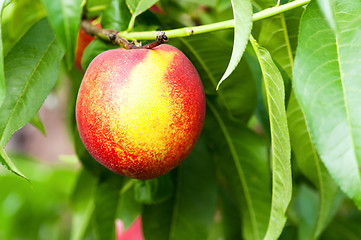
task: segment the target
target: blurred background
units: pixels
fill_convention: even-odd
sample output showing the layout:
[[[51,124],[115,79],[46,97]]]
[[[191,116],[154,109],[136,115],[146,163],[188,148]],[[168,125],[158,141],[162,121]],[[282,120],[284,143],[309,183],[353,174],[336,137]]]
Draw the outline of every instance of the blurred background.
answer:
[[[67,112],[69,80],[62,74],[55,88],[45,101],[39,112],[39,116],[45,129],[45,135],[29,123],[17,132],[11,139],[7,145],[6,150],[21,172],[30,179],[31,183],[5,170],[0,164],[0,181],[1,185],[0,198],[0,240],[59,239],[68,239],[70,234],[71,216],[71,197],[80,165],[76,158],[73,148],[70,134],[67,127],[67,116],[72,113]]]

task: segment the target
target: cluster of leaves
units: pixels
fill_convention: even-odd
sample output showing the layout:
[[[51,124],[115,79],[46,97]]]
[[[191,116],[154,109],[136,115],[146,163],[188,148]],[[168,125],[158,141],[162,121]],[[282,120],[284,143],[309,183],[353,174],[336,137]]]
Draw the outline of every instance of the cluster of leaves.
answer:
[[[37,112],[57,81],[61,64],[65,62],[68,68],[67,75],[72,80],[69,98],[69,110],[73,113],[77,91],[83,74],[73,68],[77,38],[82,12],[88,18],[99,18],[102,27],[119,31],[139,31],[172,29],[180,27],[213,23],[234,18],[234,29],[169,40],[171,45],[175,45],[187,55],[199,72],[207,96],[207,112],[202,134],[193,151],[180,166],[163,177],[145,181],[134,180],[115,175],[98,164],[84,148],[77,132],[74,115],[70,114],[70,125],[77,155],[83,166],[77,181],[72,199],[73,213],[71,239],[82,239],[91,236],[93,229],[98,239],[114,239],[114,219],[121,218],[127,228],[141,213],[145,239],[296,239],[344,239],[361,236],[357,223],[361,223],[361,186],[360,170],[361,160],[360,108],[361,74],[359,65],[361,30],[361,3],[357,0],[313,0],[305,7],[300,7],[253,23],[253,14],[274,6],[274,0],[185,0],[179,1],[157,0],[47,0],[39,1],[21,0],[12,2],[1,0],[0,4],[2,17],[0,49],[3,56],[0,61],[0,162],[11,171],[24,177],[4,151],[4,147],[13,133],[29,122],[41,128]],[[115,47],[96,38],[86,49],[81,64],[85,70],[95,55]],[[161,10],[160,14],[147,10],[156,2]]]

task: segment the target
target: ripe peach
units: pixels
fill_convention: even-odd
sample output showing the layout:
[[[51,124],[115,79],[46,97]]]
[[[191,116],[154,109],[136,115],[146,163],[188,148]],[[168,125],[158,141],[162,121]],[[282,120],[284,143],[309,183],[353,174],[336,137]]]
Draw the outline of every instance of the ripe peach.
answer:
[[[197,71],[185,55],[175,47],[164,44],[152,49],[134,49],[130,50],[118,49],[110,50],[102,53],[95,58],[88,67],[80,87],[76,107],[76,113],[77,123],[81,139],[89,152],[96,160],[111,170],[121,175],[141,179],[149,179],[161,176],[174,168],[190,153],[200,134],[203,124],[205,112],[205,101],[204,90]]]

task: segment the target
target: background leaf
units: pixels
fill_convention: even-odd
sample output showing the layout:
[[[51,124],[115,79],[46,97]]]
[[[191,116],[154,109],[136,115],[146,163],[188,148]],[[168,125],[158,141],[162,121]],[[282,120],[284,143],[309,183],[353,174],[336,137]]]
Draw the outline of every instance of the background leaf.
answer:
[[[208,132],[207,137],[219,170],[221,174],[221,186],[229,191],[233,201],[237,207],[233,212],[242,216],[242,231],[244,239],[263,239],[266,232],[270,210],[271,201],[270,186],[270,180],[266,147],[263,140],[253,132],[240,123],[231,121],[207,98],[208,106],[205,127],[206,132]],[[227,232],[232,232],[235,234],[239,231],[241,226],[233,226],[237,229],[228,229]]]
[[[287,111],[289,127],[290,137],[295,160],[300,170],[315,186],[319,191],[319,202],[316,208],[317,214],[312,231],[310,231],[309,236],[311,238],[317,238],[325,228],[330,221],[335,211],[335,202],[337,199],[338,188],[336,184],[332,179],[324,165],[319,158],[317,151],[312,141],[304,115],[297,102],[293,94],[291,95]]]
[[[153,179],[141,181],[137,181],[135,184],[134,189],[134,196],[137,201],[141,203],[148,204],[156,204],[164,201],[168,199],[172,196],[174,187],[173,183],[169,173],[160,177]]]
[[[7,94],[3,104],[0,108],[0,141],[0,146],[3,147],[7,142],[13,133],[25,125],[37,112],[45,99],[55,84],[58,77],[58,71],[63,54],[63,51],[57,42],[46,19],[40,21],[32,27],[5,58],[5,73],[7,90]],[[2,157],[1,161],[3,164],[4,160]]]
[[[6,92],[5,80],[4,71],[4,64],[3,51],[3,47],[1,23],[0,25],[0,106],[1,106],[4,100]],[[1,19],[3,14],[3,10],[10,2],[10,0],[1,0],[0,3],[0,19]]]
[[[96,188],[95,197],[95,210],[94,214],[95,220],[95,228],[98,239],[115,239],[115,220],[117,215],[117,211],[116,211],[119,200],[120,193],[120,189],[124,180],[122,176],[114,174],[109,172],[104,178],[100,180]]]
[[[259,43],[265,48],[269,51],[272,57],[283,69],[287,74],[289,78],[292,77],[293,64],[295,51],[296,51],[298,34],[299,24],[300,19],[303,12],[303,8],[298,8],[291,11],[284,13],[278,15],[274,17],[266,19],[262,22],[262,26],[261,31],[259,37]]]
[[[189,156],[174,170],[171,173],[176,175],[176,185],[175,194],[173,198],[161,204],[149,205],[144,205],[142,215],[143,219],[143,230],[145,238],[150,240],[155,239],[160,240],[164,239],[171,240],[179,240],[188,239],[190,240],[207,239],[216,209],[216,187],[214,166],[206,146],[205,138],[201,136],[196,145]]]
[[[251,1],[247,0],[231,0],[232,4],[233,11],[234,17],[234,40],[232,54],[230,61],[226,70],[219,82],[216,89],[218,89],[221,83],[231,74],[238,64],[242,56],[247,44],[249,36],[251,32],[252,26],[252,8]]]
[[[81,170],[81,171],[78,177],[77,182],[73,191],[72,200],[72,207],[73,211],[72,218],[72,230],[70,238],[72,240],[79,240],[83,239],[87,228],[89,224],[94,211],[94,195],[97,183],[97,179],[91,174],[85,170]]]
[[[135,18],[137,16],[148,9],[152,6],[157,2],[160,0],[126,0],[126,2],[128,6],[130,11]]]
[[[253,46],[259,61],[263,74],[264,83],[267,95],[267,101],[270,121],[271,137],[271,163],[273,175],[272,182],[272,205],[268,228],[265,239],[275,239],[279,237],[286,221],[286,217],[285,214],[289,203],[291,199],[292,191],[291,169],[290,162],[290,143],[287,124],[287,120],[285,108],[285,98],[284,83],[281,75],[278,69],[274,63],[268,51],[257,44],[255,40],[251,40]]]
[[[337,1],[335,11],[336,32],[331,29],[324,18],[316,2],[311,2],[308,6],[301,22],[299,41],[296,55],[294,71],[294,91],[306,118],[313,142],[323,162],[333,178],[345,193],[355,201],[356,205],[361,209],[361,181],[359,168],[361,161],[361,137],[359,129],[361,129],[360,121],[361,113],[359,93],[361,89],[361,82],[357,80],[361,75],[359,67],[361,50],[359,43],[353,40],[361,37],[360,25],[361,2],[352,0]]]
[[[135,198],[135,194],[134,187],[132,187],[137,180],[133,179],[131,179],[127,181],[129,182],[124,183],[124,184],[120,193],[120,200],[118,206],[118,211],[117,209],[118,214],[117,216],[122,222],[124,226],[124,230],[128,229],[134,222],[137,217],[141,214],[142,208],[142,204],[138,202]],[[129,188],[127,186],[128,184]]]
[[[102,28],[108,29],[112,29],[118,31],[123,31],[127,29],[129,21],[130,21],[131,15],[127,6],[125,0],[111,0],[110,3],[103,13],[101,20],[101,24]]]
[[[179,39],[179,42],[175,42],[178,48],[183,51],[196,67],[201,79],[207,95],[216,97],[219,104],[227,113],[235,118],[246,122],[252,115],[256,106],[257,93],[256,90],[256,84],[247,62],[244,58],[232,74],[228,78],[227,82],[223,83],[216,92],[217,81],[222,75],[227,66],[227,62],[232,53],[232,45],[225,41],[215,34],[203,34],[201,35],[195,35],[189,38]]]
[[[51,0],[43,0],[44,5],[47,12],[49,21],[59,42],[63,47],[66,51],[66,57],[68,68],[71,69],[74,64],[75,55],[77,39],[80,24],[81,14],[81,0],[59,0],[55,1]]]

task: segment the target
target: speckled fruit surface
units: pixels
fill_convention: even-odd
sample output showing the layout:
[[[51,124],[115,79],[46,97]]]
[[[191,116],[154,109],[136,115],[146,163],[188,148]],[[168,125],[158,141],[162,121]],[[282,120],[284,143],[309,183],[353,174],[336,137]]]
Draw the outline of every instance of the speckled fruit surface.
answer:
[[[96,57],[88,67],[79,90],[76,108],[76,117],[80,136],[89,153],[99,162],[116,173],[133,178],[144,179],[149,179],[161,176],[173,169],[189,154],[196,142],[203,126],[205,111],[205,98],[202,83],[195,68],[183,53],[173,46],[164,44],[152,49],[137,49],[129,50],[117,49],[104,52]]]

